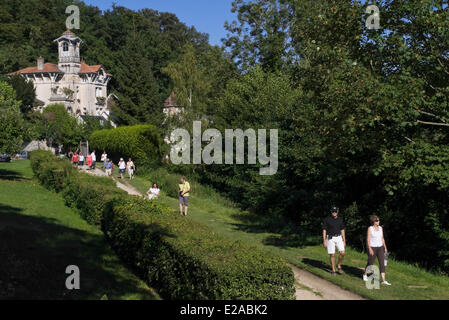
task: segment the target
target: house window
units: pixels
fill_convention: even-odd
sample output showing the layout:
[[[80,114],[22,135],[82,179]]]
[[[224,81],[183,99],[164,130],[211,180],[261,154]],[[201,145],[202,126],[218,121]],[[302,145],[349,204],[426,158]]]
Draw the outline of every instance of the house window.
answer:
[[[96,97],[101,97],[102,95],[102,88],[97,87],[96,90]]]
[[[67,42],[64,42],[63,45],[63,51],[65,52],[69,51],[69,47]]]

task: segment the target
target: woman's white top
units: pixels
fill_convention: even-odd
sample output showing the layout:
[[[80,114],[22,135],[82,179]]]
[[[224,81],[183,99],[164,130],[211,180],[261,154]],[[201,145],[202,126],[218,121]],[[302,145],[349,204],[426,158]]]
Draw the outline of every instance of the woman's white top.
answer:
[[[123,161],[122,160],[119,164],[119,169],[126,169],[126,163]]]
[[[380,225],[377,231],[376,231],[373,225],[369,228],[370,230],[370,247],[382,247],[383,245],[383,240],[382,242],[383,236],[383,230],[381,226]]]
[[[149,191],[150,193],[148,197],[150,201],[151,200],[158,197],[159,193],[160,193],[160,189],[158,188],[150,188]]]
[[[101,159],[101,161],[104,161],[102,162],[106,161],[107,157],[107,154],[102,154]]]
[[[129,171],[134,170],[134,164],[131,160],[131,162],[127,162],[127,165]]]

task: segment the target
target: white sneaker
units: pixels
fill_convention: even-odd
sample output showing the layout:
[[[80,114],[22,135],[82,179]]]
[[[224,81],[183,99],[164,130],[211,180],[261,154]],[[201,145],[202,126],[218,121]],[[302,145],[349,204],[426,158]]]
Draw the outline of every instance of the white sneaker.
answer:
[[[392,285],[388,282],[386,281],[382,281],[384,282],[381,282],[381,284],[389,286],[390,286]]]
[[[368,280],[368,278],[366,274],[364,274],[363,277],[363,281],[367,282]]]

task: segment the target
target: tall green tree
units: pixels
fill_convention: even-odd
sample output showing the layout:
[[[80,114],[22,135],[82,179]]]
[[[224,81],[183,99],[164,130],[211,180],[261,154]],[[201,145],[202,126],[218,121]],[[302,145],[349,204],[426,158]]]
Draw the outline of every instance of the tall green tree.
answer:
[[[15,75],[10,78],[10,83],[16,93],[17,99],[21,101],[20,109],[22,113],[26,114],[33,110],[33,108],[36,104],[36,95],[34,85],[32,81],[28,81],[21,76]]]
[[[260,63],[264,70],[271,71],[282,70],[288,68],[294,59],[294,52],[292,51],[290,30],[291,24],[292,8],[288,0],[236,0],[232,2],[232,12],[237,13],[238,21],[226,22],[225,27],[229,33],[223,41],[225,47],[229,49],[233,59],[235,59],[242,70],[247,70],[251,68],[256,64]]]
[[[24,132],[24,121],[20,109],[20,101],[16,101],[15,93],[12,87],[6,82],[0,82],[0,152],[10,154],[20,151],[23,142]]]

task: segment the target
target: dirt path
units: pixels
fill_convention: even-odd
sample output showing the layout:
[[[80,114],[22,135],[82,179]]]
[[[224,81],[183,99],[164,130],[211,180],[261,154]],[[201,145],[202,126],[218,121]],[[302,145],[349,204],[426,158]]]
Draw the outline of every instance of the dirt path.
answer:
[[[332,283],[309,272],[289,264],[293,271],[296,280],[299,284],[295,284],[296,292],[296,300],[364,300],[366,299],[354,293],[344,289]],[[303,286],[309,288],[304,290]]]
[[[287,264],[291,267],[294,274],[295,280],[296,300],[365,300],[364,298],[354,293],[344,289],[332,283],[309,272],[290,264]],[[117,187],[127,192],[131,195],[143,196],[139,191],[138,191],[125,180],[124,183],[117,181],[117,178],[111,177],[116,183]],[[106,173],[98,168],[94,170],[82,170],[87,173],[105,177]]]
[[[121,189],[127,192],[127,193],[131,195],[142,196],[136,189],[127,183],[126,182],[124,183],[119,181],[118,182],[116,178],[112,176],[111,178],[116,182],[116,186]],[[94,170],[81,170],[86,173],[91,174],[102,177],[106,177],[107,176],[105,172],[97,168]]]

